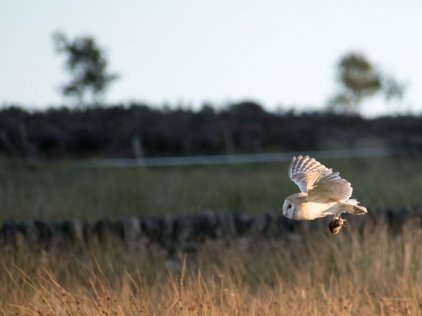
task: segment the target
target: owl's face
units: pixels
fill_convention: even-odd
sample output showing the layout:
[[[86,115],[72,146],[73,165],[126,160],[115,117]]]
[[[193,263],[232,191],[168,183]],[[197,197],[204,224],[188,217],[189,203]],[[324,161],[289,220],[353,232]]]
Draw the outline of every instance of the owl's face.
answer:
[[[296,203],[290,199],[288,198],[286,199],[285,200],[283,206],[283,215],[289,218],[294,219],[294,215],[296,211]]]

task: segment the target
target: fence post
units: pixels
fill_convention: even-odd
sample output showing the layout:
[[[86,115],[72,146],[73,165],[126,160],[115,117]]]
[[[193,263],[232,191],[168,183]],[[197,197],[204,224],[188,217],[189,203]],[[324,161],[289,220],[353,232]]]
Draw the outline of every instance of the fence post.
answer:
[[[139,135],[134,135],[132,138],[132,147],[133,153],[135,158],[141,160],[144,158],[144,152],[142,143],[141,139]]]
[[[235,153],[234,146],[233,137],[232,133],[230,129],[224,129],[223,131],[224,135],[225,149],[227,155],[230,155]]]

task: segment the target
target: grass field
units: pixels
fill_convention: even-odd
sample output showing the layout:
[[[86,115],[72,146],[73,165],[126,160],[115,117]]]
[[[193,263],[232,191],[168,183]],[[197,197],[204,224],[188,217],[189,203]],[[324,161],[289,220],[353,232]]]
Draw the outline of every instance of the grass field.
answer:
[[[171,263],[159,249],[149,249],[142,248],[132,251],[118,247],[81,249],[72,251],[45,252],[23,251],[7,253],[3,250],[1,254],[2,268],[0,272],[0,309],[4,315],[342,315],[421,315],[422,308],[422,231],[410,228],[401,236],[391,237],[383,226],[364,232],[363,236],[351,230],[337,237],[330,236],[325,232],[317,232],[305,236],[271,242],[262,240],[222,241],[209,242],[195,255],[182,256]]]
[[[54,249],[18,249],[0,248],[0,315],[422,315],[422,223],[410,222],[402,235],[391,236],[385,226],[369,227],[361,234],[349,227],[339,236],[331,236],[325,231],[288,236],[284,239],[271,241],[256,239],[208,241],[196,254],[182,255],[170,260],[161,248],[140,246],[130,250],[119,244],[104,247],[92,245],[88,248]],[[145,214],[178,214],[211,209],[254,213],[266,211],[278,214],[285,195],[298,191],[287,177],[287,164],[149,169],[97,169],[87,164],[82,166],[67,162],[32,164],[0,160],[0,199],[1,219],[34,217],[51,218],[122,216]],[[355,197],[371,210],[380,207],[405,207],[422,203],[422,160],[359,159],[323,161],[351,182],[355,189]]]
[[[104,169],[96,168],[87,163],[83,165],[71,163],[53,163],[31,164],[0,160],[0,219],[11,218],[17,219],[30,217],[51,218],[122,216],[145,214],[178,214],[201,211],[207,209],[255,213],[265,211],[279,213],[285,196],[299,190],[287,177],[287,163],[233,166],[196,167],[149,169]],[[422,160],[384,159],[356,159],[323,161],[351,182],[354,187],[354,196],[371,209],[379,207],[400,207],[418,204],[422,201],[422,171]]]

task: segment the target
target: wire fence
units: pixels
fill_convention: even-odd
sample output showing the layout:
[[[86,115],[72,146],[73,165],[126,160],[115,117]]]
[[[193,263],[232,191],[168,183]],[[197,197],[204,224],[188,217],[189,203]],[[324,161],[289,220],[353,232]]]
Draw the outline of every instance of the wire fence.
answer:
[[[294,155],[307,155],[321,159],[336,159],[392,156],[395,152],[392,148],[384,147],[374,147],[370,148],[359,148],[347,149],[325,150],[305,152],[285,152],[265,153],[243,154],[218,155],[202,156],[159,157],[145,158],[121,159],[103,159],[94,161],[97,167],[116,167],[120,168],[133,167],[159,167],[182,166],[207,165],[247,164],[262,163],[269,163],[290,161]]]

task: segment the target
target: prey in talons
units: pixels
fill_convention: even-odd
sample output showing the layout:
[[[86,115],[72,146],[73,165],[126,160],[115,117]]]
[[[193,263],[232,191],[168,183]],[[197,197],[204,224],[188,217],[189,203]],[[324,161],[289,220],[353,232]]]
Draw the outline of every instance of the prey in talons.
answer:
[[[328,226],[329,227],[329,231],[333,234],[337,234],[341,231],[343,227],[346,227],[346,220],[340,217],[338,217],[331,221]]]

